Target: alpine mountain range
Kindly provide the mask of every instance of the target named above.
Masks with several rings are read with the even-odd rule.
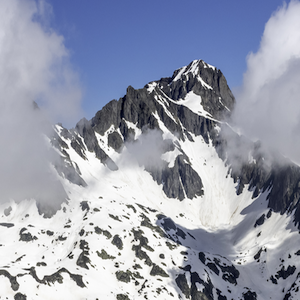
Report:
[[[233,300],[276,299],[299,299],[300,273],[300,202],[300,167],[279,153],[266,150],[260,142],[254,142],[239,134],[227,123],[235,105],[235,99],[222,72],[201,60],[196,60],[174,72],[172,76],[148,83],[138,91],[129,85],[125,97],[110,102],[95,114],[91,120],[81,119],[73,129],[68,129],[59,124],[53,126],[53,134],[46,140],[59,157],[53,165],[52,170],[64,191],[62,201],[39,202],[39,199],[10,200],[0,205],[1,256],[0,277],[0,299],[114,299],[119,300],[152,299]]]

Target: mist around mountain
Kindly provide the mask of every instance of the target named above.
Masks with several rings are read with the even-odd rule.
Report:
[[[0,269],[0,296],[9,299],[224,299],[297,299],[300,269],[298,257],[300,253],[299,238],[299,166],[277,152],[236,132],[228,123],[236,102],[221,71],[201,60],[196,60],[174,72],[173,76],[148,83],[140,90],[128,87],[125,97],[110,102],[90,120],[81,119],[73,129],[64,128],[61,124],[56,124],[46,139],[50,150],[56,158],[50,166],[53,178],[60,183],[65,195],[62,200],[52,196],[45,201],[37,198],[2,200],[0,209],[1,251],[2,263]]]

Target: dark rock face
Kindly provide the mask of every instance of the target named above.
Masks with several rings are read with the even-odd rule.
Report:
[[[0,270],[0,275],[4,276],[10,281],[11,287],[13,291],[17,291],[19,288],[19,283],[17,282],[17,278],[16,276],[12,276],[8,271],[4,270]]]
[[[105,105],[90,121],[83,119],[78,122],[74,130],[69,131],[65,129],[61,129],[61,136],[71,141],[71,146],[82,159],[87,159],[86,151],[94,152],[99,161],[113,171],[118,170],[116,163],[112,160],[102,148],[97,139],[96,133],[103,137],[109,129],[110,131],[107,135],[108,146],[120,153],[129,143],[137,142],[135,129],[128,127],[128,122],[135,124],[144,134],[151,129],[161,132],[159,120],[163,123],[166,128],[180,140],[193,140],[192,134],[197,136],[201,135],[207,144],[210,139],[216,140],[217,132],[215,128],[216,122],[196,114],[185,106],[176,104],[177,100],[184,98],[189,92],[193,92],[197,95],[201,96],[202,106],[214,118],[218,120],[227,116],[235,101],[223,75],[220,71],[211,67],[202,61],[193,61],[185,70],[180,78],[175,78],[181,70],[175,71],[172,77],[164,78],[155,82],[156,86],[152,92],[148,90],[149,85],[137,90],[130,86],[127,89],[126,95],[118,101],[114,100]],[[182,200],[186,197],[191,199],[204,193],[201,179],[183,152],[175,160],[174,167],[169,168],[165,162],[161,160],[159,167],[143,165],[146,169],[158,183],[163,185],[163,190],[168,197]],[[64,156],[64,167],[57,167],[58,172],[71,181],[82,186],[87,186],[80,176],[80,171],[68,162],[68,157]],[[161,154],[175,149],[173,142],[162,139],[162,144]],[[68,146],[58,135],[53,138],[53,143],[59,147],[62,153]],[[165,102],[165,106],[158,100],[159,96]]]
[[[20,241],[29,242],[37,239],[37,237],[36,236],[32,236],[30,232],[26,232],[28,231],[27,228],[22,228],[20,231],[19,236],[20,234],[20,239],[19,239]]]
[[[101,253],[98,251],[97,250],[97,255],[103,259],[103,260],[110,259],[115,259],[115,257],[110,255],[103,249],[102,248]]]
[[[114,132],[108,135],[108,146],[113,148],[116,151],[120,153],[122,149],[123,144],[123,140],[121,136],[120,136],[118,132],[114,131]]]
[[[180,274],[176,277],[175,281],[177,285],[182,292],[185,296],[187,298],[189,298],[190,294],[190,288],[187,282],[187,280],[185,274]]]
[[[162,162],[163,167],[161,169],[153,168],[147,168],[154,180],[163,185],[163,190],[169,198],[177,198],[182,201],[185,197],[192,199],[196,196],[201,196],[204,194],[202,181],[197,172],[193,169],[191,165],[186,159],[187,157],[184,155],[179,155],[176,159],[173,167],[169,168]]]
[[[62,277],[61,273],[68,273],[71,279],[75,281],[78,286],[82,288],[86,286],[85,285],[82,280],[82,276],[77,274],[74,274],[70,272],[65,268],[62,268],[60,269],[56,272],[50,275],[46,275],[42,278],[44,279],[39,279],[36,273],[36,271],[34,267],[29,268],[31,269],[26,269],[28,270],[30,275],[36,280],[36,282],[43,284],[48,284],[57,282],[59,283],[63,283],[63,275]]]
[[[97,140],[94,129],[92,128],[91,123],[85,119],[80,120],[76,125],[76,129],[81,136],[82,136],[89,152],[94,152],[96,156],[101,162],[102,163],[108,167],[109,169],[114,171],[118,169],[116,165],[100,146]]]
[[[255,292],[247,291],[247,292],[243,294],[244,300],[256,300],[257,298],[257,294]]]
[[[255,227],[259,226],[263,224],[265,220],[265,215],[264,213],[261,217],[256,220],[254,227]]]
[[[239,182],[237,194],[242,193],[246,184],[249,184],[249,190],[253,190],[253,198],[268,190],[268,206],[270,210],[267,215],[268,219],[271,215],[272,211],[282,214],[287,212],[290,213],[295,210],[294,215],[295,224],[300,228],[300,167],[277,153],[270,152],[262,148],[261,144],[248,141],[244,138],[234,134],[230,137],[236,140],[236,144],[247,144],[248,151],[240,151],[244,153],[232,155],[231,157],[229,151],[227,161],[230,166],[231,174],[235,182]],[[216,137],[216,144],[221,158],[226,150],[227,142]],[[255,226],[263,225],[266,216],[261,216],[256,222]],[[249,161],[244,157],[250,155],[254,158],[252,162],[248,162]]]
[[[293,275],[296,270],[296,267],[295,266],[291,266],[289,265],[285,271],[284,265],[283,267],[282,267],[280,271],[279,270],[275,276],[277,279],[281,278],[285,279],[290,276]]]
[[[84,145],[80,139],[76,136],[75,138],[72,138],[71,142],[71,146],[76,152],[79,156],[85,160],[86,160],[86,156],[85,153],[86,149]]]
[[[254,256],[254,259],[257,260],[261,259],[260,258],[260,256],[263,250],[264,251],[266,252],[268,250],[261,248],[260,249]]]
[[[80,206],[83,212],[84,211],[86,210],[87,211],[91,210],[90,209],[89,205],[87,201],[82,201],[80,204]]]
[[[153,264],[153,266],[150,272],[150,275],[153,276],[169,277],[169,276],[162,268],[155,264]]]
[[[141,138],[136,136],[136,130],[130,127],[129,123],[134,124],[144,134],[150,130],[162,131],[160,127],[161,122],[180,141],[193,141],[193,136],[201,136],[206,144],[211,143],[215,148],[230,170],[230,175],[238,185],[237,194],[242,193],[246,184],[253,192],[253,199],[268,190],[268,205],[271,210],[282,214],[294,212],[295,224],[300,224],[300,168],[287,160],[284,164],[276,164],[277,159],[280,155],[266,154],[259,143],[253,143],[245,138],[234,133],[231,134],[237,145],[243,145],[249,149],[234,155],[228,151],[228,142],[223,134],[223,128],[220,133],[216,128],[220,125],[219,121],[230,116],[230,111],[234,108],[235,100],[221,71],[210,66],[201,60],[191,62],[188,66],[175,71],[172,77],[163,78],[137,90],[129,86],[124,97],[110,102],[89,121],[84,119],[77,123],[76,128],[70,131],[63,129],[60,134],[63,138],[71,140],[71,146],[82,159],[87,159],[86,152],[93,152],[100,162],[113,171],[118,170],[118,166],[103,149],[97,138],[98,134],[103,137],[107,133],[108,146],[120,153],[130,144],[138,143]],[[161,149],[161,154],[178,149],[183,154],[176,157],[174,166],[170,168],[166,162],[161,160],[158,167],[141,163],[157,183],[161,185],[163,190],[167,197],[182,200],[186,198],[192,199],[205,193],[201,179],[186,156],[177,144],[171,142],[167,148],[167,142],[162,137],[163,143],[166,147]],[[64,167],[57,167],[58,172],[72,182],[83,186],[87,186],[80,176],[80,170],[70,163],[69,158],[65,155],[68,145],[56,134],[53,138],[53,145],[63,153]],[[177,104],[177,100],[183,100],[190,91],[201,97],[201,105],[213,118],[208,118],[195,113],[185,106]],[[265,218],[260,217],[254,226],[262,225]],[[271,163],[266,163],[265,156],[271,156]],[[253,162],[248,161],[248,153],[253,157]],[[231,130],[228,126],[226,130]]]
[[[75,169],[70,159],[61,157],[59,161],[54,165],[56,170],[57,170],[58,174],[67,179],[71,182],[80,186],[86,187],[87,185],[80,175],[80,171]]]
[[[184,98],[188,92],[192,91],[196,94],[201,96],[202,100],[202,104],[205,109],[215,118],[220,120],[225,117],[228,111],[224,110],[224,104],[231,111],[235,102],[234,97],[231,92],[227,84],[227,82],[224,76],[220,70],[215,70],[209,67],[206,63],[202,61],[198,61],[197,63],[198,70],[197,75],[199,75],[206,84],[213,89],[205,88],[203,87],[202,83],[197,80],[197,76],[188,76],[190,77],[184,76],[180,79],[172,82],[170,86],[170,90],[164,90],[165,93],[171,98],[176,100]],[[192,62],[187,66],[186,70],[189,70],[196,63]],[[174,79],[177,75],[180,70],[174,72],[172,79]],[[220,103],[220,96],[222,100]]]
[[[85,240],[81,240],[80,243],[80,248],[82,251],[79,256],[76,263],[79,266],[86,269],[90,269],[89,268],[87,264],[90,264],[90,260],[88,256],[89,254],[89,249],[88,244]]]
[[[117,300],[130,300],[130,299],[127,295],[123,294],[117,294]]]
[[[18,292],[14,297],[15,300],[26,300],[27,298],[27,296],[23,294]]]
[[[113,161],[109,155],[115,151],[121,155],[124,149],[134,156],[135,152],[130,152],[130,147],[143,146],[143,141],[150,132],[155,132],[158,138],[149,146],[157,149],[159,156],[156,162],[146,162],[143,158],[135,157],[138,164],[148,172],[161,188],[167,197],[180,200],[204,196],[205,191],[202,181],[196,170],[196,166],[184,151],[183,140],[192,143],[199,138],[210,147],[214,147],[228,169],[228,174],[236,184],[236,194],[241,194],[246,187],[253,192],[253,199],[266,192],[269,210],[254,217],[249,224],[249,231],[261,226],[261,233],[273,212],[288,213],[295,212],[295,222],[300,225],[300,168],[292,163],[278,164],[275,154],[268,155],[259,143],[254,143],[232,132],[232,136],[237,145],[242,145],[248,150],[232,154],[229,150],[229,142],[223,132],[226,124],[221,125],[220,121],[229,116],[235,100],[221,71],[212,68],[202,61],[192,63],[183,70],[176,70],[172,77],[162,79],[137,90],[129,86],[125,96],[120,99],[111,101],[90,120],[82,119],[72,131],[61,127],[59,133],[53,136],[52,143],[61,153],[61,160],[55,168],[61,176],[82,187],[86,187],[79,167],[71,159],[67,152],[71,147],[82,160],[88,160],[91,152],[98,160],[101,167],[105,166],[112,171],[118,171],[118,160]],[[140,226],[135,227],[128,232],[133,244],[128,247],[125,233],[120,237],[113,228],[112,234],[91,223],[92,231],[88,230],[88,225],[78,228],[78,234],[83,239],[92,233],[115,246],[113,256],[101,248],[96,253],[103,264],[114,260],[114,266],[119,269],[114,271],[117,280],[130,285],[140,285],[139,294],[145,289],[147,282],[145,270],[148,270],[147,276],[155,276],[155,280],[162,281],[169,276],[174,279],[180,297],[194,300],[213,299],[223,300],[238,296],[232,290],[239,289],[241,284],[240,273],[242,267],[217,254],[200,252],[201,242],[191,234],[193,232],[176,224],[172,219],[160,214],[154,226],[146,215],[152,209],[135,203],[136,205],[125,205],[137,214],[139,209],[143,211],[139,216]],[[92,262],[94,250],[90,250],[87,241],[80,240],[80,254],[71,253],[67,256],[74,261],[82,273],[95,267]],[[41,279],[36,276],[35,269],[31,268],[28,272],[40,283],[46,284],[63,281],[62,271],[68,273],[78,286],[84,287],[81,276],[74,274],[62,269]],[[186,106],[180,104],[190,91],[201,97],[201,104],[210,116],[206,117],[195,113]],[[283,279],[294,280],[296,270],[295,266],[285,266],[281,264],[268,281],[279,285]],[[123,247],[131,250],[135,258],[133,269],[123,269],[117,257],[123,255]],[[155,260],[155,246],[151,244],[147,229],[151,229],[154,237],[164,239],[161,244],[168,247],[167,251],[159,254],[160,261]],[[267,249],[263,247],[252,253],[255,264],[264,265]],[[99,208],[90,208],[93,202],[84,201],[80,204],[85,221],[90,212],[100,212]],[[257,299],[257,294],[245,286],[239,293],[239,299],[250,300]],[[120,226],[127,216],[108,213],[109,221]],[[9,279],[13,290],[18,291],[18,279],[4,270],[1,274]],[[20,240],[28,243],[37,238],[23,228],[20,233]],[[169,255],[177,251],[181,244],[187,251],[180,251],[182,261],[178,262]],[[117,299],[129,299],[129,293],[120,294],[116,295]],[[171,163],[164,161],[162,157],[174,157]],[[170,260],[173,264],[175,272],[166,265]],[[197,250],[188,247],[198,242]],[[67,238],[62,235],[55,240],[63,241]],[[289,291],[285,288],[285,299],[289,298]],[[47,235],[52,236],[54,232],[47,231]],[[142,275],[136,269],[144,269]],[[9,228],[8,222],[1,225]],[[136,279],[145,279],[142,284]],[[169,132],[173,135],[171,140],[168,136]],[[11,214],[8,209],[4,215]],[[38,262],[37,267],[44,266]],[[300,255],[300,251],[294,255]]]
[[[130,273],[127,271],[128,272],[121,271],[117,271],[116,274],[117,279],[120,281],[127,283],[129,283],[131,279]]]
[[[12,223],[0,223],[0,226],[3,226],[9,228],[13,227],[15,225]]]
[[[166,168],[162,173],[163,190],[168,197],[173,198],[177,198],[182,201],[185,197],[192,199],[195,195],[199,196],[203,195],[203,185],[201,179],[196,171],[194,171],[190,164],[186,163],[183,156],[178,156],[175,161],[174,167],[170,169]]]
[[[115,235],[113,238],[112,242],[111,243],[116,246],[119,250],[122,250],[123,248],[123,243],[120,237],[118,236],[120,235]]]

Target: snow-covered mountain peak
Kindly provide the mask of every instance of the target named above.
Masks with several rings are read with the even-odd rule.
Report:
[[[71,130],[56,125],[50,139],[52,146],[61,157],[53,167],[67,195],[66,203],[50,218],[42,218],[33,199],[17,203],[13,200],[0,206],[0,223],[2,263],[0,269],[0,295],[10,299],[111,299],[122,300],[145,299],[242,299],[246,300],[265,299],[298,299],[300,264],[298,258],[300,251],[298,230],[300,218],[299,190],[300,168],[292,163],[278,167],[266,160],[259,144],[254,144],[234,132],[221,120],[229,115],[235,101],[221,71],[201,61],[194,61],[175,75],[149,83],[142,89],[137,90],[130,86],[122,99],[111,101],[90,120],[83,119]],[[236,146],[236,151],[231,151],[231,144]]]
[[[209,68],[214,71],[217,69],[213,66],[208,64],[202,60],[195,60],[190,63],[190,64],[179,69],[174,72],[173,77],[173,81],[176,81],[180,79],[184,76],[186,76],[183,78],[187,78],[187,76],[192,75],[190,76],[197,77],[200,81],[201,79],[200,74],[200,70],[204,68]],[[204,82],[203,83],[205,87],[205,84],[207,88],[212,88],[209,86]]]
[[[222,120],[230,115],[230,113],[234,105],[235,100],[228,86],[225,78],[221,71],[201,60],[195,60],[188,65],[175,71],[172,77],[162,78],[161,80],[151,82],[145,86],[148,92],[153,94],[160,103],[171,100],[186,106],[194,112],[204,116],[212,118],[216,120]]]

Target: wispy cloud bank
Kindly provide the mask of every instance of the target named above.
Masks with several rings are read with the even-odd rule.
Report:
[[[55,202],[62,195],[60,186],[54,184],[50,169],[51,156],[46,146],[44,134],[49,132],[50,126],[47,120],[69,122],[77,118],[80,111],[81,92],[77,74],[72,70],[69,60],[69,54],[65,46],[63,37],[52,30],[49,26],[51,8],[45,1],[23,0],[0,0],[0,139],[1,143],[0,152],[0,166],[1,200],[6,201],[11,198],[19,200],[32,197],[49,200]],[[34,100],[39,104],[41,110],[34,109]]]
[[[126,142],[126,148],[128,149],[131,158],[127,158],[127,160],[130,159],[136,160],[140,166],[144,166],[148,170],[159,170],[163,169],[165,165],[162,160],[162,154],[166,152],[170,148],[172,143],[171,140],[163,140],[162,132],[156,129],[151,130],[145,128],[143,133],[138,137],[138,139],[131,142]]]
[[[300,49],[300,2],[295,0],[289,2],[289,4],[284,3],[276,12],[274,12],[266,24],[258,52],[249,54],[247,60],[247,70],[244,76],[243,87],[236,93],[237,103],[233,116],[233,121],[245,135],[253,139],[259,139],[268,147],[278,150],[298,162],[300,162]]]
[[[69,62],[69,55],[68,51],[64,45],[64,38],[52,30],[48,25],[47,21],[50,17],[51,9],[45,1],[21,0],[0,0],[0,77],[1,103],[7,106],[24,105],[36,101],[48,112],[53,119],[69,121],[73,118],[78,118],[78,114],[80,110],[81,91],[77,75],[72,69]]]

